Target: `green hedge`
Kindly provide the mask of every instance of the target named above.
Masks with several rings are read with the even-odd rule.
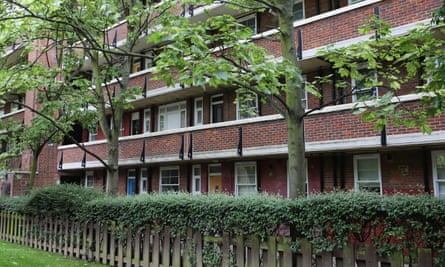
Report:
[[[0,201],[0,208],[6,210],[18,212],[24,214],[35,216],[45,216],[56,217],[64,219],[77,219],[79,214],[83,212],[85,209],[84,205],[90,201],[95,199],[99,199],[105,197],[104,194],[95,189],[87,189],[78,185],[70,184],[63,184],[59,185],[52,185],[32,191],[30,195],[28,196],[17,198],[2,198]]]
[[[157,226],[161,229],[168,225],[174,234],[190,228],[209,235],[220,235],[224,232],[253,234],[263,238],[269,235],[287,234],[292,231],[292,236],[309,240],[315,249],[327,251],[343,246],[350,241],[374,243],[381,253],[389,253],[389,251],[422,246],[440,250],[445,248],[445,201],[428,195],[420,196],[397,195],[393,196],[378,196],[374,194],[356,193],[338,193],[314,195],[309,198],[291,200],[263,194],[245,197],[235,197],[223,194],[196,196],[185,193],[112,198],[106,197],[94,190],[87,190],[77,187],[60,185],[37,190],[29,197],[21,199],[0,199],[0,209],[11,210],[33,215],[46,215],[88,221],[93,221],[116,226],[117,230],[129,227],[135,229],[142,229],[148,224]],[[291,245],[298,248],[297,238]]]

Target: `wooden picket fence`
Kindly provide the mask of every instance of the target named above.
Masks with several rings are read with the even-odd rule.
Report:
[[[275,266],[334,267],[350,266],[365,267],[375,266],[388,267],[433,267],[433,252],[429,249],[419,249],[404,253],[400,252],[394,253],[388,258],[379,257],[374,248],[368,245],[349,245],[340,250],[315,254],[308,242],[303,240],[298,251],[294,252],[290,247],[290,239],[284,236],[270,237],[261,242],[258,237],[241,235],[205,236],[200,233],[189,230],[184,235],[174,234],[167,228],[162,230],[153,226],[148,226],[140,231],[129,229],[119,229],[119,231],[112,231],[109,226],[96,223],[85,223],[65,221],[52,218],[45,218],[41,219],[4,211],[0,211],[0,238],[10,242],[89,261],[93,261],[114,266],[138,267],[199,266],[262,266],[271,267]]]

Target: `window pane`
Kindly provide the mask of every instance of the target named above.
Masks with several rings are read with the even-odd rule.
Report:
[[[362,181],[377,180],[378,180],[378,160],[374,158],[370,159],[361,159],[357,161],[357,165],[358,171],[357,169],[358,175],[358,180]]]
[[[195,167],[197,168],[193,168],[193,175],[196,176],[200,176],[201,175],[201,171],[200,167]]]
[[[299,20],[304,18],[304,15],[303,2],[299,0],[297,0],[293,7],[293,20]]]
[[[242,19],[240,19],[239,23],[251,29],[252,33],[255,34],[257,33],[256,20],[256,16],[250,16],[250,17]]]
[[[441,197],[445,197],[445,182],[439,182],[438,185],[438,191],[439,189],[438,196]]]
[[[437,179],[440,180],[445,180],[445,152],[444,154],[440,154],[436,156],[436,163]]]
[[[216,104],[212,106],[212,122],[216,123],[217,122],[222,122],[223,120],[223,104]]]
[[[255,194],[256,192],[256,186],[244,186],[240,185],[239,187],[238,185],[238,193],[241,197],[241,195],[246,195]]]
[[[209,174],[220,174],[221,172],[221,165],[211,165],[213,166],[209,166]]]
[[[256,185],[256,166],[255,164],[251,164],[245,165],[244,164],[236,166],[236,178],[238,195],[240,195],[256,193],[257,190]]]
[[[150,132],[150,121],[151,121],[150,119],[151,115],[150,110],[146,110],[144,113],[144,132]]]
[[[182,104],[178,103],[180,104],[175,104],[160,108],[159,121],[159,125],[160,131],[165,130],[173,129],[177,129],[182,127],[186,127],[186,115],[185,104]]]
[[[363,191],[372,192],[380,193],[380,184],[378,183],[360,183],[359,186],[359,191]]]

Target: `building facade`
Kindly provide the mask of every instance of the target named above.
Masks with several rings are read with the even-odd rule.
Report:
[[[145,89],[145,93],[134,100],[132,109],[125,112],[121,129],[120,148],[119,191],[123,196],[155,192],[184,191],[196,194],[222,192],[238,195],[260,192],[288,196],[287,155],[287,123],[270,105],[256,98],[249,103],[255,112],[245,113],[236,102],[237,93],[231,88],[210,88],[204,91],[200,88],[167,87],[162,81],[150,81],[152,61],[133,59],[130,85],[139,85]],[[301,99],[308,110],[324,105],[325,107],[312,113],[304,119],[306,152],[307,188],[309,194],[337,190],[367,190],[383,194],[402,193],[428,193],[438,196],[445,195],[445,115],[438,116],[429,121],[433,131],[430,135],[420,133],[420,129],[388,126],[383,141],[382,133],[350,111],[358,100],[356,94],[339,98],[344,93],[335,87],[323,86],[321,99],[306,93]],[[404,34],[421,22],[429,22],[432,12],[443,4],[438,0],[411,1],[388,0],[297,0],[295,4],[294,21],[295,33],[301,32],[301,67],[306,81],[313,81],[315,77],[333,73],[331,66],[317,56],[317,51],[331,44],[343,46],[364,40],[357,30],[379,7],[381,19],[391,22],[393,34]],[[78,183],[89,187],[106,188],[106,171],[99,161],[84,153],[74,144],[52,144],[45,147],[40,157],[36,186],[54,183]],[[278,20],[270,13],[243,13],[231,11],[240,22],[251,27],[254,34],[273,35]],[[107,144],[101,130],[91,131],[77,127],[73,133],[87,148],[105,160],[107,156]],[[21,194],[29,168],[30,155],[26,152],[11,162],[12,194]],[[402,85],[400,100],[414,109],[419,105],[419,96],[411,92],[423,81],[414,80]],[[201,20],[212,14],[227,13],[227,6],[221,5],[196,7],[186,15],[192,20]],[[12,116],[17,117],[24,121],[29,120],[29,111],[6,104],[0,108],[0,117],[5,120]],[[260,38],[254,40],[277,58],[281,55],[279,43]],[[125,38],[125,23],[110,30],[116,32],[118,43]],[[31,92],[22,97],[25,103],[32,103],[33,96]],[[371,93],[377,97],[383,93],[374,88]]]

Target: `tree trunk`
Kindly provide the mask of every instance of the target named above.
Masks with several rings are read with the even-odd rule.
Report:
[[[30,173],[26,186],[26,194],[29,194],[33,188],[33,187],[35,180],[37,169],[38,163],[38,159],[39,153],[33,151],[32,155],[31,168]]]
[[[288,108],[288,113],[286,117],[288,128],[288,159],[289,197],[294,198],[304,196],[306,191],[306,171],[304,133],[304,128],[303,124],[304,110],[301,102],[302,90],[304,90],[303,81],[300,72],[290,74],[286,75],[286,104]],[[280,36],[280,40],[283,60],[299,69],[299,63],[297,57],[296,50],[295,37],[293,25],[293,1],[283,0],[276,0],[279,16]]]
[[[118,142],[114,141],[115,142],[109,142],[108,147],[108,162],[107,177],[108,181],[107,184],[108,188],[107,188],[109,196],[117,196],[119,193],[119,166],[118,168],[119,160],[119,147],[118,138],[116,138]]]

